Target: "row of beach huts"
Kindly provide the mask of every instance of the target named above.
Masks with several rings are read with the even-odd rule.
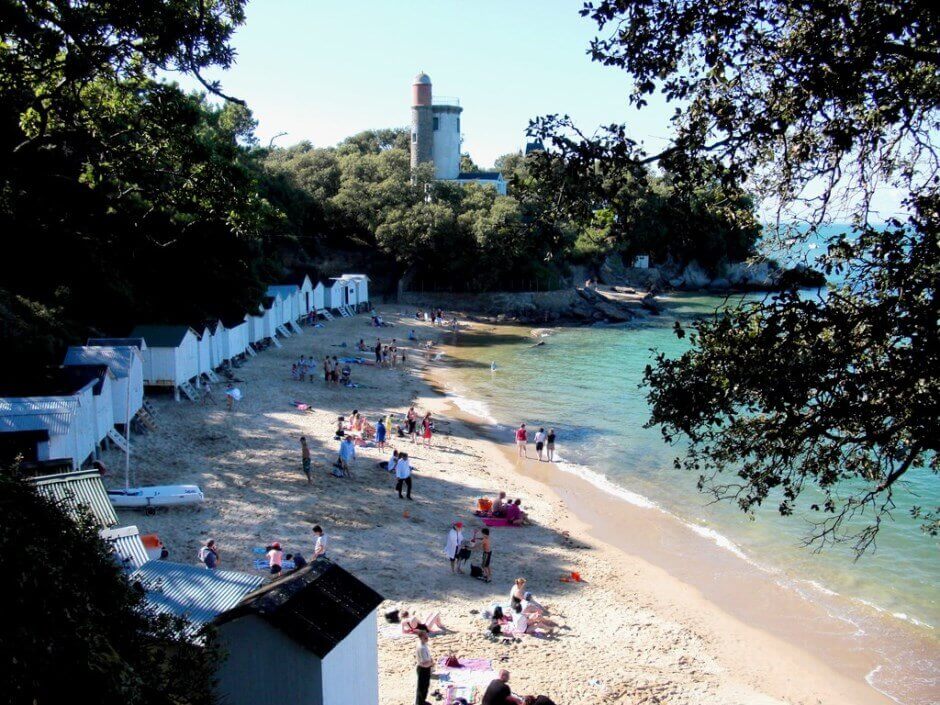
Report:
[[[40,465],[69,465],[76,470],[97,457],[100,449],[110,443],[126,451],[126,428],[131,421],[154,428],[152,410],[144,400],[144,387],[170,389],[178,402],[183,395],[196,402],[203,381],[221,381],[216,372],[270,344],[279,345],[278,339],[301,333],[300,323],[349,315],[370,307],[368,277],[362,274],[345,274],[314,285],[308,274],[302,274],[270,287],[258,308],[237,319],[218,319],[195,325],[139,325],[122,338],[89,338],[85,345],[68,348],[61,367],[42,383],[6,383],[0,398],[0,443],[4,457],[22,456],[25,462]]]
[[[213,685],[219,699],[232,705],[302,702],[317,705],[378,705],[377,609],[384,597],[324,556],[268,582],[257,571],[213,570],[188,563],[172,562],[156,534],[142,534],[137,526],[119,526],[110,493],[98,469],[79,469],[109,441],[128,452],[127,425],[138,421],[153,426],[153,410],[144,398],[144,387],[172,387],[177,401],[182,394],[196,401],[203,381],[214,381],[226,366],[283,337],[302,332],[299,324],[351,315],[369,307],[368,277],[346,273],[327,286],[304,275],[299,280],[270,286],[259,308],[234,321],[217,320],[203,325],[140,325],[124,338],[91,338],[86,345],[69,347],[62,365],[41,386],[32,381],[22,394],[0,398],[0,439],[32,453],[28,459],[40,472],[28,480],[39,493],[59,503],[74,516],[90,516],[130,581],[143,591],[150,610],[188,619],[188,635],[200,640],[202,627],[212,626],[225,657],[218,666]],[[277,673],[277,687],[271,688],[270,674]]]

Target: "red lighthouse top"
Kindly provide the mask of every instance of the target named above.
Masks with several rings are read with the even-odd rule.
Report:
[[[421,72],[415,78],[412,88],[412,106],[432,106],[432,93],[431,80],[427,74]]]

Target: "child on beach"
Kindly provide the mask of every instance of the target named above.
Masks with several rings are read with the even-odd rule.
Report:
[[[548,462],[553,462],[554,451],[555,447],[555,439],[556,437],[554,429],[550,428],[547,435],[546,440],[546,444],[547,458]]]
[[[241,400],[242,396],[240,389],[229,383],[226,390],[227,406],[228,411],[233,411],[234,409],[235,403]]]
[[[412,501],[412,469],[410,465],[409,458],[407,453],[401,453],[395,466],[396,478],[396,488],[399,498],[403,498],[402,493],[403,486],[407,488],[407,499]]]
[[[490,528],[484,527],[481,531],[482,536],[480,548],[481,550],[481,567],[483,571],[483,580],[488,583],[491,582],[491,568],[492,548],[490,536]]]
[[[283,553],[279,542],[275,542],[266,548],[266,556],[268,560],[271,575],[277,576],[282,570]]]
[[[314,560],[321,557],[326,558],[327,552],[328,538],[319,524],[313,527],[312,531],[316,537],[314,549]]]
[[[433,426],[433,422],[431,418],[431,412],[427,412],[422,421],[422,425],[423,431],[422,435],[426,446],[430,448]]]
[[[355,459],[356,455],[355,445],[350,437],[345,436],[340,444],[337,466],[341,469],[343,476],[352,478],[351,469],[351,462]]]
[[[376,432],[376,448],[381,451],[384,450],[386,441],[386,428],[384,419],[380,417],[377,423]]]
[[[303,435],[300,439],[302,458],[302,467],[303,471],[306,476],[308,485],[311,483],[311,458],[309,448],[306,439]]]

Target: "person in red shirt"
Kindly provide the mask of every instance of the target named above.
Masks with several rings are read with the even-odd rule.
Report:
[[[527,435],[526,426],[523,422],[515,432],[515,436],[519,457],[523,457],[527,458]]]

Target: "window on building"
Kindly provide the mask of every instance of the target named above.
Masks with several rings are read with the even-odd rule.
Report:
[[[433,130],[438,132],[439,128],[439,118],[434,116],[433,121]]]
[[[417,139],[417,135],[416,132],[412,132],[412,142],[415,143],[416,143]]]

